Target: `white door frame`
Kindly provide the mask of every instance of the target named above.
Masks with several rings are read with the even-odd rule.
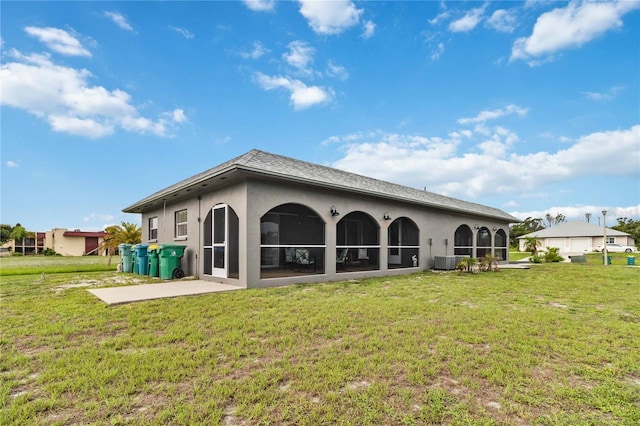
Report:
[[[212,276],[223,278],[228,278],[228,249],[227,245],[228,239],[228,204],[220,204],[213,207],[212,212]],[[223,210],[222,227],[218,229],[219,223],[216,227],[216,210]],[[216,252],[222,252],[222,265],[218,258],[217,260]],[[222,230],[223,235],[217,234],[215,230]]]

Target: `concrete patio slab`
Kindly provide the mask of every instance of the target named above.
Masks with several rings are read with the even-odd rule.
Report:
[[[87,290],[109,305],[114,305],[155,299],[204,294],[218,292],[237,290],[243,289],[240,287],[218,283],[199,280],[182,281],[117,287],[95,289]]]

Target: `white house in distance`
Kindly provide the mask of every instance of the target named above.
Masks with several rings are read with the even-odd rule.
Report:
[[[526,238],[534,237],[540,241],[539,250],[545,250],[551,247],[558,247],[561,254],[580,254],[595,251],[596,247],[603,244],[604,230],[602,226],[578,221],[561,224],[518,237],[520,250],[525,252]],[[630,234],[609,228],[607,228],[606,233],[608,245],[612,243],[631,246],[635,244],[634,240]]]
[[[126,208],[124,212],[141,214],[144,243],[175,244],[186,246],[181,265],[185,274],[247,288],[277,286],[305,282],[317,282],[408,273],[434,267],[434,257],[461,256],[482,257],[490,253],[508,261],[509,224],[520,220],[496,208],[460,200],[262,151],[252,150],[247,153],[150,195]]]

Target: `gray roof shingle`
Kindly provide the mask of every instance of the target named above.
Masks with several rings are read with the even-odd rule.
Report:
[[[266,152],[254,149],[242,155],[168,187],[149,196],[124,209],[123,212],[140,212],[142,206],[149,203],[166,197],[179,190],[193,186],[213,177],[234,170],[238,170],[290,181],[366,195],[453,211],[493,218],[513,223],[521,220],[496,208],[490,207],[384,181],[337,169]]]

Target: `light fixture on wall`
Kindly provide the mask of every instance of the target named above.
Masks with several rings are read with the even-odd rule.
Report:
[[[334,216],[338,216],[340,214],[337,210],[335,206],[331,206],[330,211],[331,215]]]
[[[476,223],[475,228],[476,230],[480,228],[481,227],[477,224]]]
[[[494,233],[495,232],[499,229],[495,226],[493,228]]]
[[[429,238],[428,241],[429,246],[433,245],[432,244],[432,238]]]
[[[390,220],[391,218],[390,214],[387,212],[386,211],[383,215],[383,219],[386,220]]]

